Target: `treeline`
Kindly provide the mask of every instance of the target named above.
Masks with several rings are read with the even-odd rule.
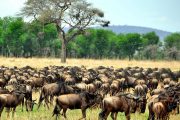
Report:
[[[159,38],[154,32],[147,33],[142,35],[137,33],[121,34],[116,34],[111,31],[100,29],[88,29],[85,34],[79,36],[73,41],[68,44],[67,51],[67,57],[74,58],[93,58],[97,59],[106,58],[114,58],[123,59],[127,58],[131,60],[132,59],[143,59],[154,60],[159,59],[180,60],[180,33],[173,33],[165,38],[162,42]],[[22,18],[6,17],[0,19],[0,55],[8,57],[34,57],[32,56],[41,57],[60,57],[61,44],[58,36],[56,28],[54,24],[50,24],[46,26],[42,24],[37,22],[33,22],[29,23],[24,22]]]

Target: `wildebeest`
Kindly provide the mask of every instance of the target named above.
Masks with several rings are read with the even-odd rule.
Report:
[[[119,90],[120,86],[120,82],[117,80],[113,80],[110,86],[110,93],[111,95],[115,95]]]
[[[92,93],[96,92],[97,88],[96,90],[96,85],[92,83],[91,84],[87,84],[86,87],[86,91]]]
[[[137,79],[133,77],[125,77],[124,85],[127,89],[128,87],[128,91],[130,87],[135,87],[136,84],[135,83]]]
[[[0,94],[6,94],[10,93],[9,90],[4,89],[0,89]]]
[[[155,118],[163,120],[168,120],[169,118],[169,112],[170,112],[177,107],[177,99],[175,93],[176,92],[170,92],[169,94],[169,91],[166,91],[166,93],[163,93],[159,95],[156,95],[152,96],[152,98],[148,104],[149,114],[148,120],[154,120]]]
[[[6,80],[4,78],[0,78],[0,87],[4,87],[6,84]]]
[[[36,105],[35,101],[37,100],[32,100],[32,87],[29,85],[23,85],[24,88],[23,89],[25,96],[24,95],[24,100],[22,102],[22,112],[23,110],[24,103],[25,101],[26,111],[30,111],[28,110],[33,111],[33,107],[35,103]]]
[[[164,120],[168,119],[168,111],[167,106],[168,108],[167,103],[163,102],[157,102],[153,104],[152,112],[153,111],[155,115],[155,118]]]
[[[39,101],[39,107],[43,100],[45,100],[45,104],[49,104],[50,101],[53,101],[53,96],[58,96],[64,94],[74,93],[77,88],[80,92],[87,91],[85,92],[93,93],[96,91],[104,97],[109,95],[109,93],[113,93],[110,95],[115,95],[119,92],[123,91],[127,88],[134,88],[134,95],[141,97],[147,93],[149,89],[154,91],[151,91],[151,95],[155,94],[159,95],[163,93],[166,93],[167,89],[173,88],[180,89],[176,83],[180,76],[180,71],[174,72],[168,69],[150,68],[145,69],[138,67],[133,67],[119,68],[115,70],[114,68],[110,68],[101,66],[97,68],[87,69],[84,67],[78,67],[66,66],[68,67],[60,66],[53,66],[45,67],[39,70],[34,69],[29,67],[22,68],[12,67],[14,68],[3,67],[3,69],[0,65],[0,86],[6,88],[10,85],[16,84],[20,84],[23,86],[29,84],[32,89],[38,88],[42,89]],[[24,96],[25,94],[24,101],[27,97],[27,103],[29,104],[29,108],[32,108],[33,103],[31,91],[24,90]],[[154,90],[160,82],[167,84],[166,87],[164,86],[162,91],[158,89]],[[12,93],[4,89],[0,91],[0,93],[6,94],[10,94]],[[156,104],[154,108],[157,106],[161,107],[163,101],[156,101],[161,103]],[[117,112],[112,112],[112,118],[116,117]],[[175,104],[179,102],[178,100]]]
[[[156,89],[155,89],[152,91],[150,93],[151,96],[156,95],[158,95],[165,92],[165,89],[163,88],[159,88],[161,89],[158,88]]]
[[[147,90],[141,85],[136,85],[134,89],[134,95],[137,96],[146,96]]]
[[[53,97],[56,96],[63,94],[73,93],[74,92],[73,88],[70,87],[64,84],[64,82],[60,82],[56,83],[53,83],[44,85],[42,88],[41,93],[39,99],[38,108],[38,110],[43,100],[45,99],[45,102],[49,110],[49,104],[48,106],[49,101],[49,97],[50,97],[50,101],[53,101]]]
[[[22,103],[22,112],[23,110],[24,104],[25,102],[26,110],[26,111],[30,111],[28,110],[32,111],[33,109],[34,103],[35,105],[35,100],[32,100],[32,87],[30,85],[20,84],[15,84],[13,85],[9,85],[5,87],[8,89],[2,89],[0,90],[0,94],[10,94],[11,92],[16,90],[17,92],[17,90],[23,92],[24,96],[24,97],[21,103]]]
[[[53,116],[56,115],[56,120],[57,118],[60,113],[61,109],[63,109],[63,115],[65,119],[66,117],[66,113],[67,109],[81,109],[82,113],[82,118],[86,118],[86,109],[94,104],[95,104],[95,103],[97,99],[98,98],[96,94],[92,94],[87,92],[83,92],[79,94],[71,94],[61,95],[56,98],[56,104],[53,111]]]
[[[6,94],[0,94],[0,116],[1,118],[1,114],[5,106],[7,108],[7,112],[8,112],[7,116],[9,117],[10,108],[12,108],[12,116],[14,116],[14,112],[15,112],[17,106],[21,103],[24,98],[25,94],[20,91],[15,91],[17,90],[10,92],[12,93]]]
[[[158,85],[158,80],[156,79],[150,79],[148,84],[148,88],[150,89],[151,92],[153,89],[156,89]]]
[[[143,100],[138,97],[136,97],[131,94],[121,94],[123,95],[115,96],[107,97],[103,99],[101,107],[102,110],[101,111],[99,114],[99,120],[106,120],[110,112],[111,112],[111,116],[113,120],[116,120],[117,118],[117,113],[120,112],[124,112],[127,120],[130,120],[130,112],[135,113],[137,108],[140,107],[142,113],[146,112],[145,111],[146,105],[146,99]],[[114,115],[115,113],[115,117]],[[143,105],[140,105],[141,104]]]

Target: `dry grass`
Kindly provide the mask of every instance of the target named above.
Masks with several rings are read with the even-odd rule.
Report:
[[[151,67],[152,68],[156,67],[159,68],[170,68],[173,70],[180,70],[180,61],[140,61],[134,60],[130,61],[126,60],[113,60],[105,59],[101,60],[87,59],[67,59],[67,63],[64,64],[60,63],[60,59],[58,58],[27,58],[29,59],[23,58],[10,58],[0,57],[0,65],[2,65],[12,67],[14,66],[23,67],[27,65],[28,65],[35,68],[42,68],[46,66],[55,65],[62,66],[60,65],[67,66],[81,66],[83,65],[89,68],[100,66],[113,66],[116,68],[120,68],[137,66],[145,68]]]

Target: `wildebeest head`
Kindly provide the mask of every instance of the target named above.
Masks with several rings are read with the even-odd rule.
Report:
[[[131,113],[135,113],[137,109],[138,108],[139,108],[141,113],[144,113],[145,112],[147,100],[145,96],[141,97],[137,97],[131,94],[127,94],[129,95],[126,95],[126,97],[131,99],[130,103],[131,101],[130,105],[131,103]]]
[[[95,101],[98,105],[99,104],[102,102],[103,98],[103,96],[98,92],[93,93],[95,94]]]
[[[90,106],[96,103],[97,101],[97,100],[101,99],[97,96],[99,95],[95,93],[83,92],[79,94],[82,96],[80,97],[85,97],[86,101],[87,102],[88,102]]]
[[[97,97],[96,94],[85,92],[86,96],[89,100],[95,99]]]
[[[134,96],[135,95],[129,94],[127,94],[126,97],[127,98],[129,99],[128,103],[130,104],[130,109],[131,107],[130,111],[131,113],[135,113],[137,109],[138,106],[137,101],[139,98]]]

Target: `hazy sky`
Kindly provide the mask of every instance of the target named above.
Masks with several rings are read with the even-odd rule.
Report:
[[[180,31],[180,0],[88,0],[88,1],[93,3],[94,6],[99,8],[104,11],[106,19],[111,21],[111,25],[128,25],[139,26],[150,27],[168,31],[173,32]],[[0,17],[15,15],[20,9],[23,5],[24,0],[0,0]]]

